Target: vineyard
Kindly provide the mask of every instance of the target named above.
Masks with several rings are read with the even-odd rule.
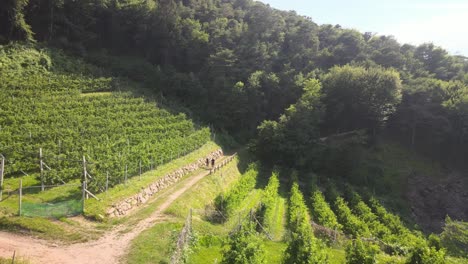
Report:
[[[88,189],[94,192],[101,192],[134,176],[199,148],[210,139],[210,131],[206,128],[198,128],[183,114],[174,114],[162,108],[154,102],[148,102],[127,92],[118,92],[125,80],[111,77],[98,67],[87,64],[80,60],[70,58],[57,51],[32,48],[21,46],[0,47],[0,147],[0,152],[5,158],[5,178],[34,175],[43,185],[60,184],[83,178],[84,159],[88,178]]]
[[[232,172],[219,172],[204,180],[201,186],[185,196],[174,206],[169,209],[168,214],[178,215],[182,219],[191,207],[193,214],[193,227],[194,236],[187,252],[186,263],[349,263],[463,263],[462,259],[446,256],[446,250],[435,235],[427,236],[418,231],[409,229],[399,217],[387,211],[378,199],[372,196],[361,195],[349,186],[339,189],[332,184],[321,186],[313,185],[310,191],[306,191],[296,182],[279,181],[280,173],[273,170],[265,186],[259,189],[256,185],[262,172],[260,164],[251,164],[244,173],[233,180]],[[233,182],[214,197],[215,186],[219,186],[219,182]],[[214,190],[208,194],[200,195],[201,190]],[[131,255],[142,254],[138,250]]]

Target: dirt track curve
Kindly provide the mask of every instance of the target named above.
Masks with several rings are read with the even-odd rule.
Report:
[[[75,263],[92,264],[115,264],[124,256],[128,249],[132,240],[138,236],[141,232],[166,218],[163,213],[171,204],[185,192],[203,178],[209,174],[209,171],[203,171],[200,173],[191,177],[177,190],[169,195],[163,203],[147,218],[141,221],[130,231],[122,234],[120,231],[126,229],[127,225],[118,226],[97,240],[93,241],[62,246],[53,245],[52,242],[20,235],[0,231],[0,257],[4,257],[8,258],[12,257],[14,251],[16,251],[16,255],[26,259],[32,263],[63,264]]]

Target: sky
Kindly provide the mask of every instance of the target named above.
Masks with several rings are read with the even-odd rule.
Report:
[[[407,43],[415,45],[431,42],[445,49],[450,53],[468,56],[468,0],[360,0],[259,0],[275,8],[283,10],[295,10],[298,14],[310,17],[316,24],[338,24],[345,28],[352,28],[364,32],[372,32],[382,35],[392,35],[401,43]]]

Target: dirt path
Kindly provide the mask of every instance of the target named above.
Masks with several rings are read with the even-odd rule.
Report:
[[[163,213],[170,205],[186,191],[203,178],[209,174],[209,171],[202,171],[202,172],[187,179],[181,187],[166,197],[165,201],[147,218],[141,221],[129,232],[121,234],[121,231],[128,227],[125,224],[117,227],[96,241],[74,244],[66,246],[60,246],[54,245],[50,242],[25,236],[18,235],[4,232],[0,232],[0,257],[11,257],[16,250],[16,255],[27,259],[34,263],[61,264],[76,263],[95,264],[113,264],[118,263],[122,256],[124,256],[129,247],[132,240],[138,236],[141,232],[159,222],[166,220],[168,219]]]

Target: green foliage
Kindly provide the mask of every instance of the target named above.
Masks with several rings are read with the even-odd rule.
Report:
[[[388,70],[381,68],[372,68],[366,69],[362,67],[345,66],[341,67],[334,67],[322,79],[324,93],[326,95],[324,100],[327,108],[326,119],[326,127],[330,132],[349,131],[359,129],[376,129],[382,126],[384,122],[395,110],[397,105],[401,99],[401,83],[398,72],[392,70]]]
[[[44,51],[23,47],[9,46],[0,48],[0,61],[3,69],[0,73],[0,89],[4,95],[0,99],[2,106],[0,121],[2,125],[0,141],[2,152],[7,157],[6,176],[14,176],[24,172],[37,174],[39,170],[38,163],[39,148],[43,148],[44,162],[52,169],[44,171],[46,183],[56,183],[82,178],[82,155],[86,156],[89,163],[87,169],[92,178],[87,187],[95,192],[104,190],[107,172],[109,172],[109,186],[113,186],[124,181],[125,165],[128,166],[128,177],[138,174],[140,160],[144,171],[198,148],[210,139],[209,129],[198,129],[182,114],[175,115],[143,100],[124,93],[80,94],[80,91],[108,90],[113,79],[80,76],[68,73],[66,68],[60,73],[52,70],[53,61]],[[57,60],[66,60],[60,54]]]
[[[353,191],[351,191],[349,200],[351,205],[352,211],[355,215],[365,222],[369,229],[372,235],[380,239],[386,240],[387,236],[391,235],[391,231],[383,224],[379,220],[377,216],[373,213],[371,208],[361,199],[360,195]]]
[[[346,264],[372,264],[376,263],[376,255],[379,251],[378,247],[369,243],[362,242],[361,239],[357,239],[350,241],[346,247]]]
[[[29,41],[34,41],[33,36],[33,32],[31,29],[30,25],[27,24],[25,20],[25,7],[29,4],[30,0],[7,0],[2,2],[0,6],[0,24],[3,26],[0,30],[0,36],[4,35],[3,36],[10,40]]]
[[[256,264],[265,263],[265,252],[261,241],[255,230],[255,224],[249,222],[240,226],[239,226],[238,230],[231,234],[228,240],[228,247],[223,253],[223,258],[221,263],[226,264],[245,264],[249,263]]]
[[[218,196],[215,200],[215,205],[217,209],[227,217],[230,217],[235,211],[241,203],[254,188],[256,184],[256,180],[258,175],[258,171],[257,164],[249,164],[249,167],[246,172],[242,175],[241,179],[228,191]]]
[[[369,225],[376,236],[380,238],[387,243],[388,248],[391,253],[403,255],[407,254],[411,249],[420,245],[426,245],[427,243],[420,233],[412,232],[407,228],[404,225],[398,216],[390,213],[380,204],[378,200],[372,197],[369,201],[369,205],[373,212],[377,217],[379,222],[372,222]],[[368,209],[366,209],[367,213]]]
[[[135,239],[131,241],[129,252],[125,259],[125,262],[133,264],[142,263],[170,263],[170,257],[176,245],[178,235],[184,223],[176,222],[165,222],[163,223],[159,223],[144,231]]]
[[[289,228],[292,232],[296,232],[296,227],[297,229],[302,221],[309,223],[310,219],[307,207],[305,203],[303,195],[300,191],[297,182],[294,182],[291,188],[288,207],[288,216]]]
[[[295,181],[291,189],[288,212],[289,224],[289,228],[291,232],[291,236],[284,256],[283,263],[328,263],[328,258],[323,250],[323,244],[318,239],[314,237],[307,208],[302,194],[297,183]]]
[[[323,106],[320,100],[322,95],[320,82],[315,79],[308,79],[303,82],[303,95],[295,104],[286,109],[286,112],[279,119],[279,121],[264,121],[258,128],[258,136],[255,148],[258,155],[263,159],[288,166],[297,165],[305,165],[314,158],[317,151],[317,146],[316,142],[319,135],[319,124],[321,120],[323,112]]]
[[[269,229],[273,228],[274,219],[276,218],[275,213],[276,209],[276,205],[279,198],[278,191],[280,184],[278,177],[278,172],[274,171],[270,177],[268,183],[263,192],[262,199],[262,204],[264,208],[263,220],[263,224],[265,228]]]
[[[405,227],[401,221],[398,216],[392,214],[387,212],[387,211],[380,203],[376,198],[372,197],[369,201],[369,205],[372,209],[374,213],[378,216],[380,221],[391,230],[392,233],[397,234],[401,234],[407,231],[406,227]]]
[[[67,230],[61,225],[53,222],[45,218],[36,217],[34,218],[24,217],[4,216],[0,218],[0,229],[12,232],[22,232],[26,231],[29,233],[42,238],[56,241],[57,240],[72,242],[76,242],[83,241],[84,237],[80,233],[71,232]]]
[[[313,236],[312,228],[309,223],[305,221],[301,221],[298,225],[296,229],[291,233],[291,237],[286,249],[283,261],[283,263],[287,264],[292,263],[300,263],[317,264],[328,263],[328,257],[323,250],[323,245],[320,240],[319,240]]]
[[[438,250],[434,247],[431,247],[423,245],[418,245],[410,252],[410,256],[408,258],[406,262],[408,264],[442,264],[446,263],[445,258],[445,251],[444,249]]]
[[[441,240],[439,236],[434,234],[430,234],[428,238],[428,245],[429,247],[433,247],[437,250],[440,250],[442,247]]]
[[[447,216],[445,222],[444,231],[441,233],[440,238],[442,244],[447,250],[449,254],[466,258],[468,258],[468,222],[456,221],[452,220],[451,218]]]
[[[342,197],[338,197],[335,201],[334,206],[334,210],[336,215],[339,222],[343,227],[343,231],[347,234],[351,235],[354,238],[363,237],[361,236],[367,237],[371,234],[365,222],[352,213],[350,209],[347,204]]]
[[[342,226],[339,224],[335,215],[326,201],[324,196],[319,190],[315,190],[312,194],[311,201],[311,208],[312,218],[316,223],[332,229],[341,230]]]

